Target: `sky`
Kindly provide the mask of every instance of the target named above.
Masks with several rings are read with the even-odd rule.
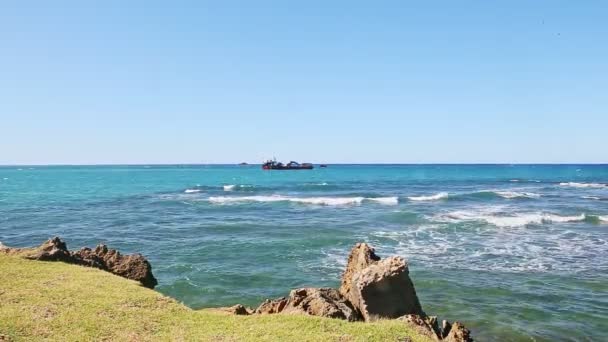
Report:
[[[56,1],[0,0],[0,164],[109,164],[261,162],[265,158],[320,163],[608,163],[608,1],[242,1]]]

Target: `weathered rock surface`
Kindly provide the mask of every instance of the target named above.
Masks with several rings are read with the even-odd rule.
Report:
[[[287,303],[287,299],[284,297],[280,297],[282,298],[275,299],[273,300],[267,299],[263,302],[258,307],[255,311],[256,314],[273,314],[281,312],[284,308]]]
[[[448,332],[443,331],[444,335],[444,341],[453,342],[471,342],[474,340],[471,336],[470,332],[464,325],[459,322],[454,322]]]
[[[221,307],[216,309],[230,314],[237,315],[249,315],[253,313],[253,310],[244,306],[240,304],[236,304],[236,305],[229,307]]]
[[[300,313],[317,316],[344,319],[350,321],[355,321],[360,320],[360,316],[358,312],[352,305],[352,304],[341,295],[338,290],[329,288],[302,288],[291,291],[284,309],[282,313]]]
[[[419,315],[409,314],[398,318],[398,319],[403,321],[415,329],[421,334],[439,341],[441,338],[441,334],[436,327],[436,317],[423,317]]]
[[[0,251],[5,253],[19,255],[27,259],[45,261],[60,261],[68,263],[98,268],[107,271],[125,278],[137,281],[146,287],[153,288],[157,285],[157,281],[152,273],[151,266],[147,259],[140,254],[124,255],[120,254],[117,250],[108,249],[106,245],[99,245],[93,250],[85,247],[78,251],[74,252],[70,252],[67,248],[66,244],[59,237],[55,237],[34,248],[9,248],[5,246],[0,247]]]
[[[371,265],[381,260],[375,253],[374,249],[366,243],[357,243],[352,249],[349,255],[346,268],[341,280],[340,293],[345,297],[350,300],[350,294],[352,287],[352,279],[354,275]]]
[[[153,288],[157,285],[157,281],[152,273],[150,264],[145,257],[139,254],[125,255],[120,254],[117,250],[110,249],[105,245],[99,245],[93,250],[85,247],[78,251],[72,253],[72,257],[76,263],[87,266],[99,268],[128,279],[139,281],[144,287]]]
[[[360,311],[365,321],[371,321],[386,318],[396,318],[408,314],[413,314],[425,316],[419,301],[413,284],[409,276],[408,266],[404,259],[397,257],[390,257],[373,264],[362,270],[354,274],[352,280],[352,287],[349,294],[349,299],[354,306]]]
[[[351,321],[360,320],[360,315],[354,308],[351,303],[342,296],[338,290],[329,288],[299,288],[291,291],[287,298],[283,297],[272,300],[265,300],[254,312],[258,314],[272,314],[276,313],[293,314],[304,314],[323,317],[343,319]]]

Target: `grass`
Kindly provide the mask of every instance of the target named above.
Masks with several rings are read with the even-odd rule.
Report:
[[[212,310],[193,310],[172,299],[141,286],[135,282],[95,269],[55,262],[30,261],[14,256],[0,254],[0,340],[19,341],[88,341],[92,340],[105,341],[314,341],[431,341],[403,323],[389,320],[372,323],[351,323],[340,320],[300,315],[269,315],[235,316]]]

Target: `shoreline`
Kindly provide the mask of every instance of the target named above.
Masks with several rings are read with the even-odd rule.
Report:
[[[261,317],[271,314],[288,315],[316,316],[356,323],[370,324],[387,320],[400,322],[421,335],[436,341],[442,340],[454,342],[465,341],[473,341],[469,330],[458,322],[451,323],[444,320],[440,326],[436,316],[430,316],[423,311],[410,278],[407,262],[399,257],[391,257],[381,260],[370,246],[364,243],[358,243],[353,248],[349,256],[348,264],[342,278],[340,289],[320,288],[305,288],[292,290],[288,296],[262,302],[255,310],[237,304],[231,307],[206,308],[193,311],[209,311],[241,316]],[[152,273],[152,268],[145,258],[138,254],[122,256],[118,251],[109,249],[104,244],[92,249],[85,247],[78,251],[70,252],[64,242],[56,237],[35,248],[11,248],[0,244],[0,254],[35,261],[55,261],[100,269],[121,277],[139,282],[141,286],[153,289],[157,282]]]

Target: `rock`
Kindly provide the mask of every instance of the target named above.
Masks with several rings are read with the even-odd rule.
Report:
[[[429,317],[424,317],[419,315],[413,314],[409,314],[398,318],[398,319],[403,321],[415,329],[419,333],[428,337],[432,338],[436,340],[440,340],[441,338],[437,331],[433,328],[433,321],[436,322],[436,317],[429,319]]]
[[[236,305],[229,307],[223,307],[216,309],[218,310],[229,313],[235,315],[249,315],[253,313],[253,310],[244,306],[240,304],[236,304]]]
[[[443,338],[447,337],[448,334],[452,326],[450,322],[446,320],[444,320],[442,321],[441,334],[440,333],[442,339]]]
[[[281,312],[284,308],[288,300],[284,297],[282,297],[277,299],[271,300],[267,299],[262,303],[258,307],[255,311],[256,314],[272,314]]]
[[[66,244],[59,237],[55,237],[48,240],[38,247],[25,254],[25,258],[33,260],[46,261],[58,261],[69,262],[72,260],[71,255],[67,248]]]
[[[59,237],[55,237],[34,248],[10,248],[3,245],[0,247],[0,251],[9,254],[21,256],[27,259],[43,261],[60,261],[73,264],[98,268],[112,273],[122,277],[140,282],[144,287],[153,288],[157,285],[157,281],[153,275],[151,270],[151,266],[145,257],[139,254],[122,256],[117,250],[110,250],[104,245],[98,245],[94,251],[86,247],[76,252],[70,252],[67,248],[66,244]]]
[[[444,341],[453,342],[472,342],[474,338],[472,338],[469,330],[462,324],[458,322],[454,322],[449,330],[448,334],[444,337]]]
[[[352,279],[354,275],[369,266],[379,261],[381,259],[375,253],[372,247],[365,243],[357,243],[352,249],[348,258],[347,266],[341,280],[341,285],[339,290],[342,295],[348,299],[350,299],[350,294],[352,287]]]
[[[323,317],[343,319],[350,321],[355,321],[360,320],[360,316],[358,312],[352,305],[352,304],[341,295],[338,290],[329,288],[299,288],[291,291],[284,309],[280,312],[287,313],[299,313]]]
[[[272,300],[265,300],[254,312],[258,314],[272,314],[276,313],[293,314],[304,314],[323,317],[343,319],[350,321],[362,320],[359,313],[348,300],[341,295],[338,290],[330,288],[299,288],[291,291],[287,298],[283,297]]]
[[[409,275],[408,266],[404,259],[397,257],[391,257],[377,262],[354,274],[352,280],[351,289],[349,293],[349,299],[354,306],[360,311],[365,321],[371,321],[384,318],[397,318],[404,315],[411,314],[415,314],[423,317],[427,316],[423,312],[414,287]]]
[[[110,249],[105,245],[99,245],[93,250],[87,248],[83,248],[79,251],[72,253],[74,263],[78,263],[86,266],[99,268],[128,279],[139,281],[144,287],[153,288],[157,285],[157,281],[151,271],[151,266],[145,257],[139,254],[135,254],[123,256],[116,250]]]

